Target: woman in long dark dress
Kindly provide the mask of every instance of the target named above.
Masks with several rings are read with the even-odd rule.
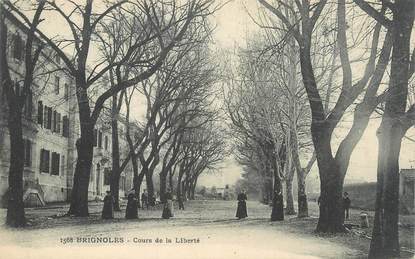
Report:
[[[170,191],[168,190],[165,195],[165,199],[163,211],[162,216],[163,219],[170,219],[168,218],[173,217],[173,206],[172,195]]]
[[[284,214],[283,201],[283,197],[281,192],[274,192],[272,203],[272,210],[271,217],[271,221],[280,221],[284,220]]]
[[[105,197],[104,198],[104,204],[102,212],[102,218],[105,219],[113,219],[114,217],[114,212],[113,207],[114,201],[110,191],[107,191],[107,193]]]
[[[237,201],[238,199],[238,204],[237,209],[236,216],[238,219],[245,218],[249,215],[247,215],[247,210],[246,203],[247,197],[244,190],[242,192],[238,194]]]
[[[137,219],[138,217],[138,206],[137,199],[136,199],[134,194],[132,193],[131,192],[128,196],[128,200],[126,209],[126,213],[125,218],[128,219]]]

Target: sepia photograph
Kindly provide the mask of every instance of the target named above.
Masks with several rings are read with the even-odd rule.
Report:
[[[0,0],[0,259],[107,259],[272,259],[363,258],[376,259],[415,258],[415,0],[32,0]]]

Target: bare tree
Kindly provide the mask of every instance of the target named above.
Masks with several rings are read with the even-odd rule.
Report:
[[[381,12],[365,1],[355,0],[356,4],[369,15],[391,32],[391,39],[393,47],[389,85],[385,101],[385,105],[381,123],[377,133],[379,143],[377,177],[377,189],[374,226],[370,248],[369,258],[384,258],[399,257],[400,252],[398,227],[399,211],[399,158],[402,139],[409,128],[415,125],[415,104],[407,104],[409,81],[414,72],[415,66],[415,50],[410,54],[411,42],[411,34],[413,30],[415,11],[415,2],[410,0],[390,1],[383,1]],[[384,8],[391,10],[391,15],[385,15]]]
[[[368,123],[370,115],[380,102],[384,95],[376,96],[381,81],[388,61],[389,52],[391,47],[390,40],[385,40],[380,56],[377,60],[377,49],[379,37],[380,25],[376,25],[372,40],[370,55],[363,74],[357,82],[353,77],[346,33],[346,8],[345,1],[337,1],[337,42],[342,72],[342,83],[338,99],[330,113],[325,112],[321,91],[318,87],[312,60],[311,50],[313,46],[312,36],[319,18],[323,13],[327,17],[323,10],[327,4],[325,0],[314,3],[307,1],[297,1],[288,5],[282,1],[275,1],[274,5],[265,0],[257,0],[283,24],[286,32],[294,37],[299,47],[300,64],[304,86],[306,90],[312,115],[311,132],[319,170],[321,186],[321,197],[320,216],[316,231],[323,232],[339,232],[344,231],[343,223],[342,198],[343,182],[349,163],[350,157],[354,148],[360,139]],[[365,89],[368,97],[361,102],[355,110],[363,110],[355,113],[355,119],[351,128],[346,136],[342,141],[335,155],[333,155],[331,144],[332,133],[347,110]],[[286,9],[297,19],[292,23],[279,8]]]

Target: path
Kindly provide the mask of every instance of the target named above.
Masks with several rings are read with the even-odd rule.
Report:
[[[119,219],[104,221],[98,219],[86,221],[82,219],[68,218],[60,219],[50,219],[50,224],[45,224],[41,228],[13,231],[1,229],[0,238],[0,247],[2,251],[8,250],[7,258],[79,258],[74,255],[83,255],[83,258],[143,258],[147,259],[158,258],[204,258],[208,259],[223,258],[326,258],[361,258],[362,252],[310,234],[296,233],[288,230],[279,222],[269,222],[269,207],[252,201],[248,202],[249,219],[239,220],[234,219],[235,202],[221,201],[195,201],[187,203],[186,211],[175,211],[175,218],[168,220],[159,219],[161,214],[159,210],[144,211],[140,210],[140,220],[127,221],[121,218],[122,214],[117,215]],[[72,238],[72,242],[65,244],[61,243],[61,238]],[[58,222],[73,221],[69,224],[53,225],[54,220]],[[190,241],[194,243],[175,242],[183,239]],[[164,243],[155,243],[157,238],[163,239]],[[172,244],[166,244],[166,238],[171,240]],[[149,239],[152,243],[141,243]],[[98,242],[98,237],[102,239],[99,244],[92,242]],[[37,210],[44,214],[46,210]],[[117,242],[109,245],[108,241]]]

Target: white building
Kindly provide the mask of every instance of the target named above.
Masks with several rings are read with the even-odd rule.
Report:
[[[47,202],[67,201],[70,197],[76,160],[76,153],[75,142],[79,137],[80,131],[74,82],[72,78],[59,69],[64,64],[50,49],[46,48],[38,63],[41,71],[55,71],[41,77],[36,78],[32,87],[32,92],[28,97],[25,107],[23,123],[24,127],[23,132],[25,142],[24,197],[33,202],[30,193],[38,193],[40,198]],[[89,188],[89,198],[92,199],[105,193],[109,186],[109,180],[112,162],[111,149],[111,119],[102,114],[95,129],[95,144],[93,162]],[[6,13],[6,21],[8,33],[8,60],[12,75],[17,89],[21,86],[24,74],[24,51],[26,27],[17,19],[9,13]],[[7,122],[7,102],[0,86],[0,195],[4,206],[8,187],[8,179],[10,146]],[[130,190],[132,185],[132,170],[130,164],[123,173],[120,182],[120,198],[125,190]],[[121,157],[125,157],[128,152],[128,146],[125,140],[125,125],[120,121],[119,125],[120,135],[120,149]]]

